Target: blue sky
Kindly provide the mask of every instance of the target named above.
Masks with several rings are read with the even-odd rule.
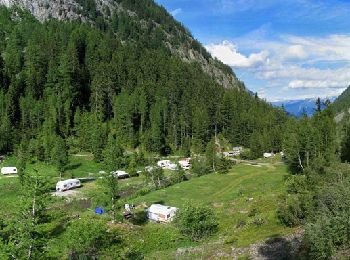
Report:
[[[350,0],[321,0],[317,1],[305,0],[155,0],[160,4],[164,6],[174,17],[185,25],[192,33],[213,55],[232,67],[239,78],[245,82],[247,87],[269,101],[318,97],[327,97],[339,95],[350,83]]]

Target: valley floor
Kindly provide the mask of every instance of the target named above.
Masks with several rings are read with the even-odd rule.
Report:
[[[159,224],[146,222],[135,225],[125,221],[118,225],[122,228],[126,242],[144,253],[146,259],[207,259],[211,258],[230,259],[239,256],[243,259],[257,250],[251,250],[252,246],[257,245],[270,238],[277,239],[294,239],[293,234],[300,232],[296,229],[287,228],[279,223],[276,214],[279,198],[285,189],[284,181],[288,174],[286,165],[278,161],[264,161],[258,165],[238,164],[227,174],[211,174],[196,178],[162,189],[150,192],[142,196],[136,196],[132,194],[144,181],[142,176],[119,181],[119,188],[125,193],[120,202],[138,205],[150,205],[154,203],[159,203],[180,208],[186,203],[203,204],[213,208],[218,218],[219,228],[217,234],[203,241],[193,242],[181,235],[173,224]],[[70,200],[58,199],[56,203],[67,208],[67,214],[73,216],[79,214],[91,214],[92,210],[98,203],[99,189],[96,182],[87,182]],[[7,218],[17,209],[19,178],[10,178],[0,177],[0,217]],[[83,177],[85,171],[85,177],[96,175],[102,166],[92,162],[90,157],[74,156],[70,175]],[[45,170],[54,176],[50,167],[43,165],[37,165],[41,170]],[[88,202],[83,204],[80,199]],[[55,175],[53,185],[57,177]]]

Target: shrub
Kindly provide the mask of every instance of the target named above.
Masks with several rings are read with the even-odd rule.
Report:
[[[177,167],[175,171],[172,171],[170,178],[171,182],[171,183],[176,184],[174,183],[179,183],[186,180],[186,173],[179,164],[178,166],[177,164]]]
[[[280,221],[284,224],[289,227],[293,227],[302,224],[305,218],[305,213],[306,213],[300,200],[300,196],[296,195],[292,195],[288,196],[285,196],[279,206],[277,211],[277,215]]]
[[[204,158],[196,157],[192,159],[191,162],[192,165],[191,170],[192,173],[197,176],[201,176],[206,174],[211,170],[209,169],[208,169],[206,161]]]
[[[180,210],[175,220],[176,225],[179,229],[181,233],[187,236],[193,240],[199,240],[206,237],[211,235],[216,232],[217,232],[218,228],[218,224],[217,219],[212,209],[208,207],[204,206],[194,206],[188,203],[182,210]]]

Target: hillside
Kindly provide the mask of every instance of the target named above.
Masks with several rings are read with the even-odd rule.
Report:
[[[128,0],[63,0],[59,1],[37,0],[0,0],[0,4],[7,6],[19,6],[31,12],[36,18],[42,22],[53,18],[63,21],[82,21],[93,25],[105,31],[109,28],[113,28],[113,32],[121,41],[137,41],[145,35],[154,34],[171,52],[187,62],[195,62],[199,64],[205,72],[226,88],[243,88],[243,85],[238,81],[231,68],[212,58],[203,46],[191,35],[189,31],[176,21],[167,13],[165,9],[157,5],[151,0],[132,1]],[[128,24],[127,28],[121,30],[119,24]]]
[[[336,113],[337,114],[336,119],[337,122],[341,122],[344,118],[350,111],[350,85],[334,102],[332,105],[332,107]]]
[[[48,162],[53,160],[52,149],[62,138],[69,150],[93,152],[96,160],[101,161],[109,136],[123,147],[129,149],[140,148],[146,151],[165,154],[179,152],[186,155],[190,151],[203,152],[206,145],[213,136],[220,134],[231,143],[250,146],[251,134],[267,136],[272,130],[275,141],[268,140],[260,146],[258,154],[265,150],[281,150],[280,125],[271,123],[286,120],[283,112],[243,91],[243,84],[237,81],[231,69],[212,59],[197,41],[190,41],[193,37],[162,8],[149,1],[117,1],[113,10],[99,7],[92,1],[80,1],[82,8],[74,13],[63,0],[58,7],[72,12],[63,16],[64,11],[56,13],[57,4],[32,1],[18,2],[29,9],[41,21],[14,5],[11,9],[1,8],[0,36],[1,40],[0,50],[2,59],[0,63],[1,82],[0,95],[0,152],[5,153],[15,150],[20,143],[26,149],[30,149],[30,154]],[[226,77],[220,77],[220,73],[230,76],[232,85],[222,83]],[[214,64],[213,71],[220,70],[219,74],[208,73],[207,64]],[[186,59],[187,53],[192,53],[191,58]],[[201,53],[200,59],[194,58]],[[79,13],[80,20],[75,19]],[[108,17],[102,12],[103,8]]]

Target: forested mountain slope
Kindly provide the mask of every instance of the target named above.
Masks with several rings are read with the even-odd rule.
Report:
[[[185,29],[161,8],[149,0],[129,1],[108,2],[117,6],[115,11],[106,9],[107,19],[93,1],[76,1],[82,5],[81,14],[87,21],[45,19],[41,22],[28,13],[17,8],[0,7],[0,121],[0,149],[2,153],[14,150],[19,143],[41,160],[50,161],[52,157],[52,146],[63,138],[71,149],[91,151],[97,160],[102,160],[102,151],[106,145],[108,136],[115,139],[126,148],[140,147],[148,151],[165,153],[191,150],[201,152],[213,136],[220,134],[234,144],[249,146],[253,144],[258,154],[265,150],[279,150],[281,146],[282,123],[285,119],[285,113],[248,93],[229,68],[212,59],[200,44],[192,39]],[[56,4],[47,1],[46,6],[38,8],[33,5],[46,3],[39,1],[24,1],[33,4],[32,13],[36,14],[40,8],[55,9]],[[221,73],[214,76],[205,69],[208,64]],[[203,57],[184,60],[188,52]],[[224,84],[225,77],[219,77],[226,74],[233,84]],[[47,17],[55,17],[53,10]],[[184,47],[184,55],[178,55]]]
[[[18,6],[31,12],[38,20],[43,21],[53,18],[63,21],[82,21],[94,25],[104,31],[110,30],[117,38],[123,41],[134,42],[142,41],[146,45],[154,47],[161,44],[167,47],[170,51],[188,62],[196,62],[201,65],[202,69],[220,84],[228,88],[236,87],[242,89],[242,85],[237,79],[230,68],[217,60],[212,58],[199,42],[195,40],[188,30],[169,15],[164,8],[157,5],[151,0],[63,0],[59,1],[39,0],[0,0],[1,3],[7,6]]]
[[[332,105],[332,107],[337,114],[336,119],[337,122],[339,122],[343,121],[345,117],[348,117],[350,110],[350,85],[335,101]]]

